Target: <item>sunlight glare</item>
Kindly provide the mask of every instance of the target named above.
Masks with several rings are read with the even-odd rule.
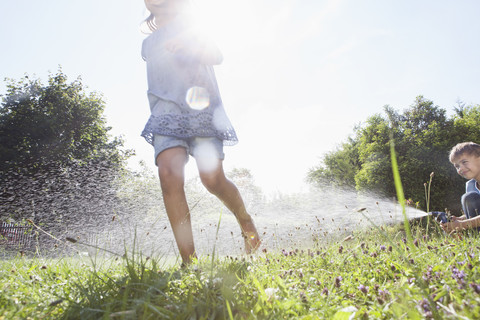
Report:
[[[218,161],[217,152],[215,147],[212,143],[208,141],[210,138],[199,138],[199,140],[206,140],[199,143],[199,144],[195,151],[195,156],[198,166],[199,170],[203,172],[209,172],[217,170]]]
[[[240,49],[245,49],[251,45],[252,39],[252,35],[255,35],[260,27],[260,18],[255,16],[256,12],[252,7],[255,2],[251,1],[239,1],[235,3],[221,0],[195,0],[191,8],[193,21],[199,32],[204,33],[215,41],[220,48],[222,52],[235,52]]]

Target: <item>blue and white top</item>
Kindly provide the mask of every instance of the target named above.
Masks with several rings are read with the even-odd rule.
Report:
[[[477,181],[474,179],[472,179],[466,182],[466,192],[475,192],[480,193],[480,191],[477,186]]]
[[[178,16],[171,22],[156,30],[143,41],[142,48],[142,56],[146,63],[147,69],[148,91],[150,106],[152,110],[164,101],[166,105],[175,104],[177,108],[167,108],[167,111],[152,113],[141,135],[151,144],[155,134],[171,136],[183,139],[198,137],[216,137],[223,141],[224,145],[235,145],[238,141],[236,133],[225,112],[214,73],[213,65],[222,63],[223,58],[220,52],[213,43],[199,36],[188,25],[182,17]],[[173,53],[165,49],[165,43],[173,39],[181,42],[180,50]],[[209,50],[210,54],[201,54],[203,50]]]

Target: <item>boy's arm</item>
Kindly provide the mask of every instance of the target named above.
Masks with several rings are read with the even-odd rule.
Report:
[[[451,219],[452,221],[461,220],[459,221],[464,220],[466,219],[466,215],[465,214],[461,216],[456,217],[458,216],[453,216],[452,214]]]
[[[460,220],[458,219],[448,223],[445,223],[441,224],[443,230],[447,232],[448,233],[452,231],[458,231],[476,228],[480,226],[480,216],[476,216],[476,217],[469,219]]]
[[[476,217],[460,221],[460,223],[465,231],[466,228],[467,229],[471,229],[475,228],[480,227],[480,216],[476,216]]]

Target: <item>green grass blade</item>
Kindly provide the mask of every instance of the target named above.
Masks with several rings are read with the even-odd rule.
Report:
[[[403,189],[400,177],[394,143],[393,138],[390,141],[390,148],[392,168],[394,180],[394,183],[397,195],[397,198],[401,206],[404,219],[404,225],[407,237],[407,242],[408,240],[410,246],[414,248],[413,243],[413,239],[407,215],[406,216],[405,199]]]

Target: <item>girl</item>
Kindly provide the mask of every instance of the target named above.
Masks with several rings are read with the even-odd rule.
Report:
[[[190,263],[195,256],[195,251],[189,210],[184,191],[184,168],[188,160],[189,154],[195,158],[201,180],[207,190],[218,197],[234,214],[240,226],[245,242],[245,249],[248,254],[259,248],[260,240],[253,221],[247,211],[237,187],[225,177],[222,162],[224,158],[223,145],[232,145],[238,142],[236,134],[224,111],[212,65],[221,64],[223,57],[214,44],[196,33],[183,13],[188,0],[144,0],[150,15],[145,22],[152,32],[144,41],[142,47],[142,56],[147,66],[148,93],[151,115],[142,133],[146,140],[154,146],[155,156],[166,211],[184,264]]]

